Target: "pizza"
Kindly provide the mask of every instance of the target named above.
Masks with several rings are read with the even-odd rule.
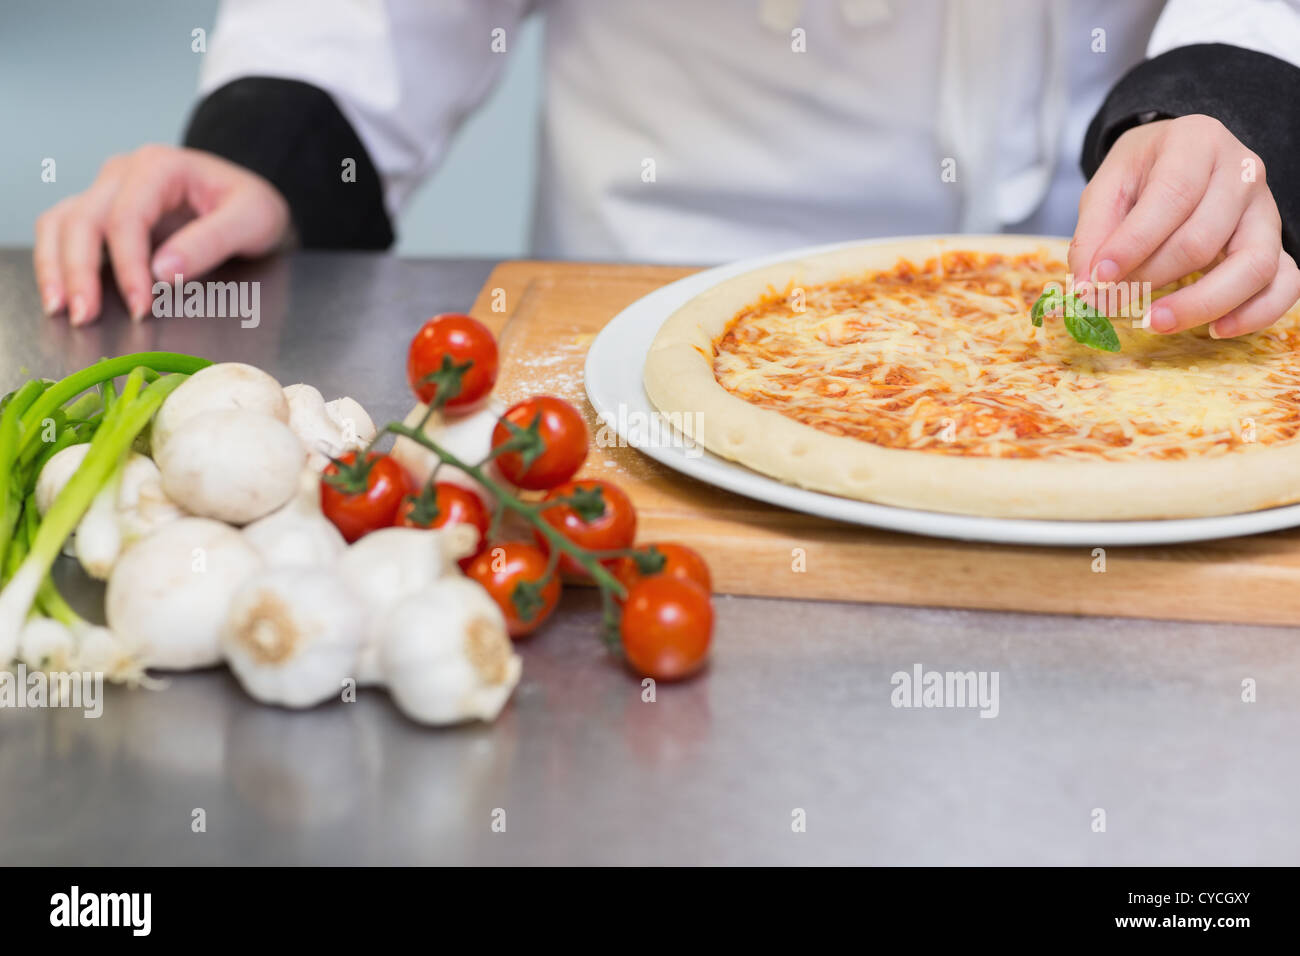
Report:
[[[782,481],[822,492],[889,505],[974,515],[1051,519],[1106,520],[1188,517],[1243,512],[1300,501],[1300,311],[1294,309],[1273,327],[1238,339],[1214,340],[1204,328],[1171,335],[1152,333],[1130,318],[1115,318],[1120,351],[1102,352],[1073,340],[1058,317],[1035,329],[1029,318],[1031,306],[1049,283],[1066,283],[1066,241],[1049,237],[957,236],[860,244],[773,265],[721,282],[674,312],[658,332],[647,357],[644,379],[649,399],[675,425],[713,452]]]

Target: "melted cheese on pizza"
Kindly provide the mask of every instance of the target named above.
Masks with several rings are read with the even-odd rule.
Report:
[[[1204,328],[1173,335],[1152,334],[1125,317],[1114,320],[1123,348],[1116,354],[1098,352],[1072,340],[1057,317],[1034,329],[1027,312],[1048,281],[1063,281],[1067,266],[1044,256],[1014,256],[953,252],[918,266],[901,260],[895,268],[805,289],[774,290],[738,313],[714,345],[714,373],[720,385],[745,401],[778,412],[817,429],[889,447],[946,454],[1013,458],[1064,457],[1093,459],[1176,458],[1222,454],[1250,442],[1281,444],[1300,434],[1300,327],[1294,312],[1268,330],[1233,340],[1212,340]]]

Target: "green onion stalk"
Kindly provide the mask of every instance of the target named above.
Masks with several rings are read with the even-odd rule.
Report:
[[[23,419],[46,388],[46,382],[33,380],[28,382],[10,396],[0,417],[0,481],[4,482],[3,499],[0,503],[0,556],[7,555],[11,541],[20,518],[23,493],[17,466],[20,457],[23,429]]]
[[[112,477],[126,454],[166,399],[192,373],[210,364],[205,358],[169,352],[147,352],[106,359],[54,383],[32,380],[11,394],[0,415],[0,478],[4,483],[0,499],[0,571],[8,578],[0,594],[0,667],[14,657],[23,625],[34,608],[52,603],[46,583],[52,564],[99,492]],[[35,515],[31,492],[41,468],[58,449],[89,441],[87,455],[41,519]],[[122,375],[127,376],[119,391],[114,383]],[[102,386],[102,395],[82,394]],[[43,587],[46,601],[38,603]]]

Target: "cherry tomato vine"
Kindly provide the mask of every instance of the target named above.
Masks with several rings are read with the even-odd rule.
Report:
[[[579,411],[563,399],[542,394],[515,404],[498,419],[487,454],[480,461],[465,461],[424,432],[433,415],[446,408],[465,410],[485,398],[494,385],[499,366],[498,347],[488,328],[468,316],[443,314],[428,320],[412,340],[406,369],[413,392],[428,408],[415,426],[393,421],[383,427],[362,453],[335,459],[322,480],[322,497],[353,531],[368,520],[376,527],[395,524],[426,528],[466,522],[480,529],[480,549],[462,562],[462,568],[501,605],[512,637],[524,637],[549,617],[561,596],[561,571],[595,584],[602,599],[602,637],[640,675],[670,681],[695,674],[707,660],[713,623],[708,566],[696,552],[675,542],[634,548],[636,511],[625,493],[607,480],[572,480],[588,454],[587,427]],[[438,460],[422,488],[406,488],[395,498],[386,490],[379,505],[371,502],[372,474],[388,475],[391,458],[374,450],[384,435],[407,439],[434,454]],[[532,528],[533,541],[496,541],[496,530],[507,512],[516,515]],[[488,492],[491,500],[485,507],[476,492],[436,480],[443,465],[464,472]],[[514,489],[546,492],[541,501],[523,498]]]

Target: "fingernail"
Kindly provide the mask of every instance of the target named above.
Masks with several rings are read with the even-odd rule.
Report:
[[[86,303],[84,297],[80,295],[75,295],[71,301],[69,311],[69,316],[72,326],[81,325],[85,323],[89,320],[89,311]]]
[[[1166,307],[1157,305],[1152,307],[1149,313],[1149,327],[1158,332],[1169,332],[1174,330],[1176,323],[1175,317],[1171,310]]]
[[[141,321],[144,317],[148,309],[148,299],[144,296],[138,293],[130,293],[127,297],[128,309],[130,317],[132,321]]]
[[[159,280],[169,282],[173,281],[176,275],[184,273],[180,256],[172,252],[165,252],[158,255],[153,261],[151,267],[155,278]]]
[[[54,286],[49,286],[45,288],[43,295],[43,308],[47,316],[53,315],[59,308],[61,304],[61,295],[59,289]]]
[[[1119,277],[1120,271],[1117,263],[1112,260],[1106,259],[1100,262],[1094,269],[1092,279],[1097,282],[1109,282],[1113,281]]]
[[[1210,324],[1209,329],[1210,338],[1217,339],[1229,338],[1236,335],[1238,331],[1238,321],[1234,318],[1228,317],[1224,317]]]

